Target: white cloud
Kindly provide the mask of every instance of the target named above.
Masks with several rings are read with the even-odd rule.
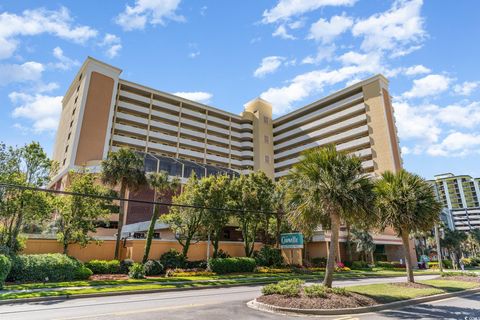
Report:
[[[40,79],[45,68],[41,63],[30,61],[20,64],[8,64],[0,65],[0,86],[9,84],[10,83],[19,82],[36,81]]]
[[[306,57],[302,60],[302,64],[318,64],[324,61],[328,61],[332,60],[334,54],[336,49],[335,45],[329,45],[331,46],[320,47],[318,48],[317,53],[315,56],[308,56]]]
[[[426,143],[433,143],[438,141],[441,133],[441,129],[436,120],[435,117],[432,117],[430,111],[438,107],[429,105],[413,106],[407,102],[403,101],[394,101],[393,106],[394,106],[396,122],[399,137],[402,139],[408,140],[412,139]]]
[[[13,104],[18,106],[13,110],[12,115],[15,118],[21,118],[26,119],[32,122],[32,131],[35,133],[40,133],[46,131],[56,131],[62,107],[62,96],[50,96],[39,94],[32,95],[19,92],[11,92],[9,97]]]
[[[74,25],[73,20],[68,9],[62,6],[58,11],[52,11],[44,9],[24,10],[21,15],[6,12],[0,13],[0,59],[10,58],[17,48],[19,41],[18,36],[31,36],[46,33],[81,44],[92,38],[96,37],[98,32],[94,29],[88,26],[78,26]]]
[[[195,52],[190,52],[188,56],[188,57],[193,59],[200,55],[200,51],[193,51]]]
[[[289,34],[284,24],[277,27],[277,28],[272,34],[272,36],[277,37],[279,37],[283,39],[292,40],[296,39],[293,35]]]
[[[468,96],[476,89],[480,86],[480,82],[474,82],[466,81],[461,84],[458,84],[454,86],[454,92],[457,94],[461,95]]]
[[[476,153],[476,154],[480,154],[480,134],[470,133],[464,133],[456,131],[447,135],[441,142],[442,143],[432,145],[427,149],[427,153],[432,156],[439,156],[460,157],[465,156]]]
[[[100,46],[105,48],[106,49],[105,53],[109,58],[113,58],[117,56],[119,52],[122,48],[121,39],[117,36],[113,34],[107,33],[106,33],[103,40],[100,44]]]
[[[211,99],[213,96],[211,93],[198,91],[196,92],[179,92],[173,93],[174,95],[182,97],[186,99],[194,101],[205,104],[209,103]]]
[[[78,66],[80,63],[78,61],[65,56],[63,50],[59,47],[58,46],[53,49],[53,55],[58,61],[59,62],[52,63],[52,66],[59,69],[64,70],[68,70],[70,69],[74,66]]]
[[[322,18],[317,21],[311,25],[310,32],[308,36],[309,39],[313,39],[321,42],[325,44],[332,42],[335,38],[349,29],[353,24],[353,19],[342,15],[343,16],[334,16],[328,21]]]
[[[449,105],[443,108],[439,107],[435,111],[431,116],[436,118],[440,121],[453,127],[474,128],[480,125],[480,102],[474,102],[466,105],[456,104]]]
[[[265,23],[272,23],[276,22],[280,20],[288,20],[290,17],[300,15],[312,11],[316,10],[322,7],[329,6],[350,6],[354,4],[357,0],[279,0],[276,6],[269,10],[264,10],[262,22]]]
[[[404,71],[405,75],[409,75],[409,76],[413,75],[426,74],[430,73],[432,71],[430,69],[422,65],[416,65],[404,69]]]
[[[423,0],[396,0],[392,6],[392,8],[385,12],[375,14],[366,19],[360,20],[356,22],[352,29],[353,36],[363,37],[361,48],[366,51],[375,50],[386,50],[405,51],[402,55],[407,54],[411,45],[420,42],[426,35],[423,25],[424,20],[420,14],[421,8],[423,4]]]
[[[253,75],[258,78],[261,78],[268,74],[275,72],[282,64],[285,59],[284,57],[278,56],[269,56],[264,58],[263,58],[259,67],[254,71]]]
[[[451,79],[443,75],[431,74],[423,78],[414,80],[412,89],[404,93],[403,96],[407,98],[418,98],[435,95],[439,94],[447,90],[450,83]]]
[[[144,29],[147,23],[154,25],[165,25],[167,20],[181,22],[186,21],[184,17],[176,13],[181,0],[135,0],[134,6],[126,5],[125,10],[116,17],[116,23],[120,25],[124,30],[129,31],[137,29]]]

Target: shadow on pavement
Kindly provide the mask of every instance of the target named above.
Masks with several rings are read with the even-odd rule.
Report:
[[[386,317],[391,317],[397,319],[422,319],[426,318],[441,319],[469,319],[473,317],[480,317],[480,309],[478,308],[463,307],[449,306],[440,306],[428,304],[424,304],[422,305],[414,306],[395,310],[380,312],[379,315]]]

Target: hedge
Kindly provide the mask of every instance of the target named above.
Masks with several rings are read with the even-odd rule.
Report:
[[[186,257],[175,249],[171,248],[168,252],[163,253],[159,259],[164,268],[167,269],[185,268],[187,261]]]
[[[150,276],[160,275],[163,271],[164,268],[160,261],[156,260],[149,260],[143,265],[144,269],[145,275]]]
[[[234,273],[239,272],[254,272],[256,265],[255,259],[242,257],[238,257],[236,258],[213,258],[209,260],[209,265],[212,271],[218,274]]]
[[[120,262],[121,261],[115,260],[91,260],[84,265],[91,270],[92,270],[93,274],[116,274],[121,273]]]
[[[17,282],[54,282],[78,280],[83,280],[87,279],[92,275],[92,271],[86,267],[78,260],[59,253],[53,254],[45,254],[19,255],[12,258],[12,267],[7,279],[8,281]]]
[[[0,289],[2,289],[6,278],[9,273],[11,269],[11,263],[10,259],[6,256],[4,255],[0,255]]]
[[[255,251],[254,253],[254,257],[257,265],[259,266],[272,267],[279,267],[283,265],[284,265],[284,260],[280,249],[274,248],[267,246],[263,246],[259,251]]]

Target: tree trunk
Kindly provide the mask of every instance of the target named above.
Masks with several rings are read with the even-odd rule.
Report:
[[[371,260],[371,264],[374,265],[375,265],[374,253],[372,250],[370,253]]]
[[[68,243],[65,243],[64,241],[63,246],[63,253],[64,255],[68,255]]]
[[[214,232],[214,237],[212,241],[213,251],[213,258],[217,258],[218,253],[219,241],[219,235],[218,230]]]
[[[182,254],[184,257],[188,257],[188,253],[190,245],[191,239],[190,235],[185,241],[185,242],[182,249]]]
[[[155,205],[154,210],[149,227],[147,234],[144,252],[144,255],[142,261],[143,264],[147,262],[149,255],[150,250],[154,232],[155,228],[156,221],[158,220],[159,214],[159,205]]]
[[[403,244],[405,252],[406,269],[407,275],[407,281],[411,283],[415,283],[414,278],[410,253],[410,251],[409,234],[407,230],[403,229],[402,228],[401,235]]]
[[[119,217],[117,233],[115,248],[115,250],[114,259],[118,260],[119,258],[119,254],[121,242],[121,234],[123,226],[123,222],[125,213],[125,204],[123,200],[120,200]],[[123,199],[125,198],[126,188],[125,184],[122,180],[120,188],[120,198]]]
[[[279,248],[280,248],[280,243],[281,225],[281,215],[279,214],[277,214],[276,219],[276,247]]]
[[[337,213],[330,213],[331,225],[331,232],[330,249],[328,255],[326,268],[325,277],[323,283],[324,287],[325,286],[331,289],[333,280],[333,276],[335,269],[335,258],[336,260],[338,246],[339,230],[340,219]]]
[[[346,240],[346,248],[347,260],[350,262],[352,262],[352,255],[351,240],[350,231],[350,227],[348,223],[346,223],[346,229],[347,233]]]

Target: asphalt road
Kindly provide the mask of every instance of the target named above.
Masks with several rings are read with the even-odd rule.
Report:
[[[194,319],[219,320],[236,319],[302,319],[302,317],[283,316],[252,310],[246,306],[246,302],[260,295],[260,286],[244,286],[229,288],[215,288],[187,291],[105,297],[62,300],[20,304],[0,305],[0,320],[7,320],[26,319],[30,320],[43,319],[53,320],[108,319],[136,320],[145,319]],[[480,293],[466,297],[446,299],[441,301],[427,303],[395,310],[372,313],[349,317],[322,317],[322,319],[340,319],[344,320],[363,319],[420,319],[424,318],[437,319],[457,319],[480,320]],[[337,281],[334,285],[341,286],[384,282],[405,281],[403,277],[395,278],[381,278]],[[417,280],[433,278],[431,276],[418,276]]]

